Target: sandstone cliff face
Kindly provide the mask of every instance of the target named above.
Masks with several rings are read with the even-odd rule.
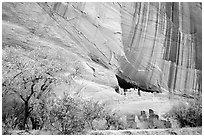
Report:
[[[3,30],[2,37],[3,47],[19,45],[32,48],[43,47],[47,47],[63,51],[65,56],[69,57],[66,61],[70,63],[70,68],[80,67],[80,76],[74,79],[74,86],[83,94],[106,98],[111,97],[119,97],[120,95],[116,94],[114,89],[119,85],[115,74],[127,81],[145,89],[160,91],[179,91],[182,93],[194,93],[201,92],[202,68],[202,6],[198,3],[3,3],[2,8]],[[69,85],[60,85],[56,90],[62,90]]]
[[[121,12],[122,20],[121,24],[122,30],[122,39],[126,56],[129,62],[122,61],[121,64],[125,76],[128,76],[131,80],[138,81],[148,88],[152,86],[152,85],[164,87],[165,89],[174,90],[190,93],[196,91],[201,91],[202,51],[202,32],[201,9],[198,3],[133,3],[124,5]]]

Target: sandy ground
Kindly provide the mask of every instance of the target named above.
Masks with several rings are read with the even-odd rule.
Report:
[[[140,111],[144,110],[147,114],[149,109],[153,109],[157,115],[161,116],[169,111],[174,105],[177,105],[184,100],[178,99],[176,97],[169,99],[169,95],[164,93],[152,93],[142,92],[140,97],[136,92],[131,92],[133,93],[129,93],[122,99],[114,101],[110,107],[113,108],[114,111],[118,111],[123,114],[140,114]]]
[[[197,127],[199,128],[190,128],[172,129],[144,129],[130,130],[132,129],[126,130],[99,130],[95,131],[91,130],[90,131],[86,131],[83,133],[80,134],[85,135],[202,135],[202,127]],[[47,131],[41,130],[32,130],[28,131],[12,130],[14,131],[10,131],[11,135],[55,135],[58,133],[56,132]]]
[[[91,131],[88,133],[86,134],[95,135],[202,135],[202,127],[198,127],[200,128],[189,128],[173,129],[149,129],[133,130],[113,130],[97,131]]]

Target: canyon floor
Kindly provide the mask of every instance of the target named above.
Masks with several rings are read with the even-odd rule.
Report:
[[[164,93],[153,93],[141,92],[141,96],[137,95],[137,91],[132,91],[134,92],[128,92],[125,97],[123,94],[120,99],[111,101],[109,107],[115,111],[119,112],[123,115],[132,114],[136,114],[140,113],[141,110],[145,110],[147,113],[150,108],[154,110],[156,114],[158,114],[162,119],[162,115],[166,113],[175,105],[179,104],[180,101],[184,102],[185,98],[182,98],[178,96],[172,96],[169,100],[169,95]],[[161,129],[138,129],[116,130],[88,130],[81,134],[85,135],[202,135],[202,127],[192,128],[189,127],[185,128],[171,127],[173,128]],[[53,135],[58,133],[53,131],[39,130],[31,130],[27,131],[21,130],[14,130],[12,131],[8,131],[13,135]]]
[[[196,128],[182,128],[164,129],[143,129],[131,130],[133,129],[127,130],[104,130],[88,131],[83,134],[84,135],[202,135],[202,127],[198,127]],[[13,130],[15,131],[10,131],[11,135],[54,135],[57,133],[53,132],[40,130],[35,130],[27,131]]]
[[[140,111],[144,110],[144,111],[148,112],[149,109],[153,109],[157,115],[161,116],[166,113],[174,106],[180,104],[178,103],[184,102],[187,100],[177,95],[173,95],[171,96],[167,93],[155,93],[141,92],[141,96],[137,95],[137,89],[136,91],[128,92],[126,96],[123,95],[122,98],[121,98],[117,100],[111,101],[110,106],[113,110],[118,111],[123,114],[140,114]]]
[[[113,130],[97,131],[92,131],[87,134],[94,135],[202,135],[202,128],[198,127],[200,128],[182,128],[178,129],[180,128],[172,129],[146,129],[130,130]]]

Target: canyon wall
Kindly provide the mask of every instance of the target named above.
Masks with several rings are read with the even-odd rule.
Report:
[[[200,3],[129,3],[122,6],[121,15],[122,38],[125,54],[129,62],[121,61],[123,74],[132,80],[136,81],[140,81],[140,83],[147,87],[151,87],[153,85],[158,87],[160,86],[171,91],[180,91],[184,93],[190,93],[192,92],[201,91],[202,63],[202,9]]]
[[[3,35],[3,47],[17,43],[20,45],[29,46],[33,48],[40,45],[67,51],[67,56],[71,56],[80,63],[81,71],[81,76],[75,80],[75,85],[83,85],[81,91],[87,91],[91,94],[95,94],[96,88],[99,95],[108,93],[115,96],[115,88],[119,85],[115,75],[136,86],[148,90],[166,92],[176,92],[188,94],[194,94],[202,91],[202,5],[199,3],[109,3],[90,3],[85,3],[2,3]],[[22,26],[25,30],[17,31]],[[19,26],[14,30],[12,30],[13,26]],[[27,44],[22,41],[27,39]]]

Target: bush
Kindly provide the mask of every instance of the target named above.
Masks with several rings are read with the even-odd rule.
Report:
[[[104,115],[105,120],[106,118],[107,124],[107,130],[110,130],[112,126],[115,130],[122,130],[127,128],[124,122],[121,121],[123,120],[121,120],[119,115],[117,113],[113,113],[113,114],[109,112],[105,112]]]
[[[96,130],[94,129],[98,126],[94,126],[94,122],[102,120],[106,120],[104,122],[106,121],[106,126],[108,130],[112,127],[117,130],[121,129],[125,129],[124,123],[120,120],[120,116],[115,113],[111,113],[106,110],[104,105],[92,100],[85,100],[79,97],[73,97],[69,95],[65,94],[63,98],[62,99],[52,100],[52,102],[48,105],[50,106],[49,115],[48,117],[50,126],[50,130],[55,130],[59,131],[59,134],[67,135],[80,134],[84,132],[85,130],[89,129]]]
[[[14,98],[13,98],[10,96],[6,97],[7,98],[3,97],[2,100],[3,100],[2,107],[2,124],[5,125],[1,127],[3,128],[6,128],[6,130],[18,128],[22,122],[23,114],[23,103]]]
[[[85,129],[89,129],[90,128],[94,130],[93,121],[95,120],[102,119],[103,117],[104,110],[104,106],[92,100],[85,100],[80,97],[76,97],[76,96],[73,97],[67,94],[66,93],[62,99],[53,100],[51,104],[50,102],[49,119],[49,123],[54,129],[59,131],[61,135],[62,134],[68,134],[66,135],[76,134],[81,134]]]
[[[170,111],[168,115],[179,122],[181,127],[186,127],[188,126],[193,127],[197,127],[202,126],[202,101],[198,99],[198,100],[189,101],[189,104],[188,105],[184,105],[184,104],[178,106],[174,106]]]
[[[85,121],[92,130],[95,130],[93,123],[94,120],[98,119],[102,119],[104,112],[104,106],[93,100],[84,100],[83,103],[83,114]]]
[[[60,132],[60,134],[65,134],[69,135],[73,134],[77,134],[83,131],[84,129],[85,123],[84,119],[83,114],[81,111],[82,107],[81,106],[82,104],[72,97],[67,95],[62,99],[60,99],[58,100],[53,102],[52,107],[49,114],[49,121],[52,127]]]
[[[10,135],[11,133],[9,131],[9,126],[4,124],[2,121],[2,135]]]

